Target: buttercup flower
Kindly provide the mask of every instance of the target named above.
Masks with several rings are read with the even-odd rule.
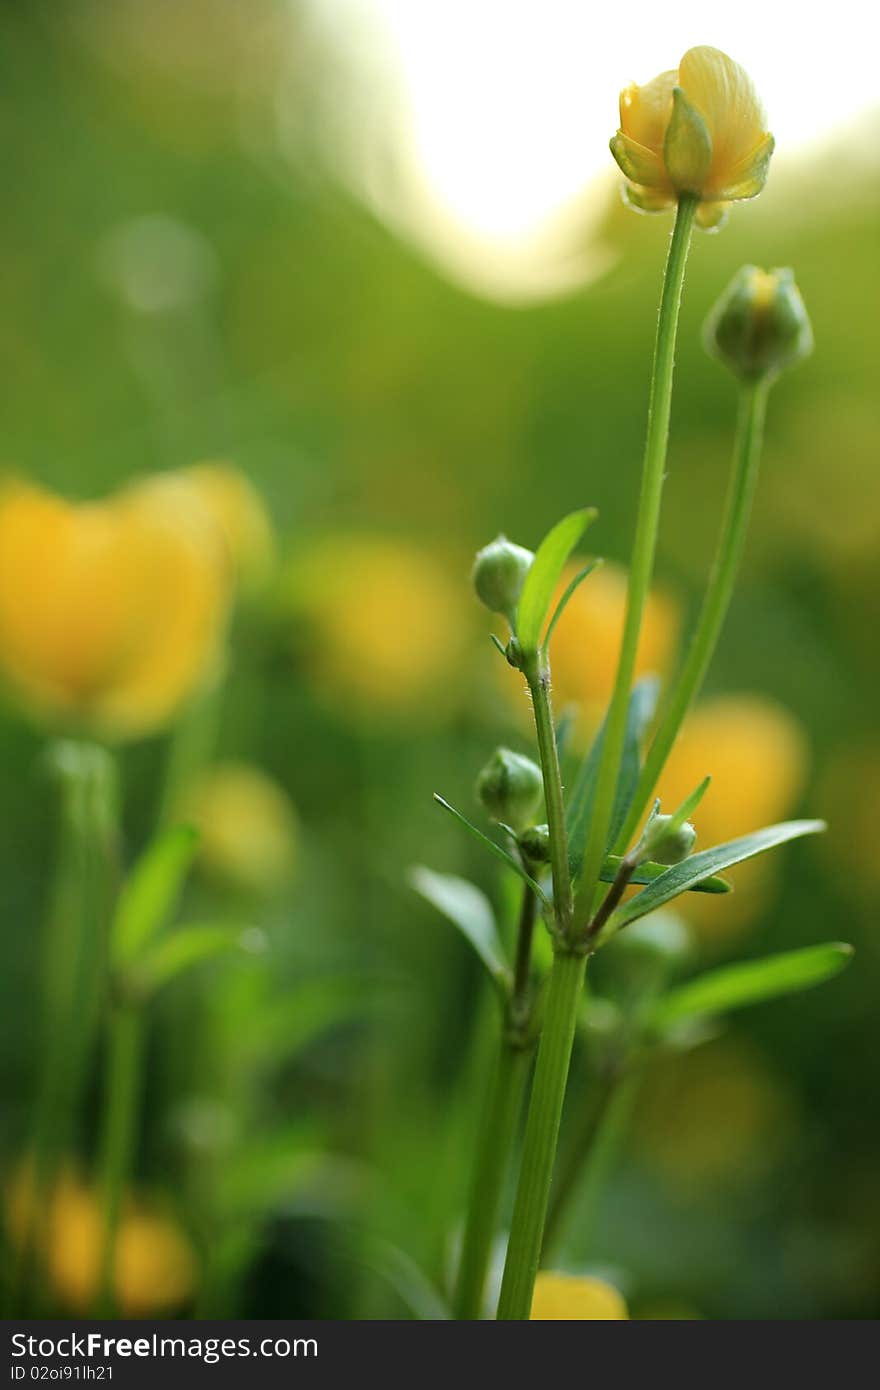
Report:
[[[620,1293],[613,1287],[595,1278],[571,1276],[554,1273],[539,1273],[535,1285],[530,1320],[627,1320],[628,1316],[626,1305]]]
[[[292,876],[296,861],[298,833],[297,818],[292,803],[279,785],[258,768],[244,763],[228,762],[212,766],[203,773],[187,796],[181,809],[181,819],[195,825],[199,831],[198,863],[206,873],[224,883],[249,892],[272,893]]]
[[[110,737],[128,737],[149,732],[166,722],[205,679],[217,660],[227,606],[226,562],[214,527],[201,508],[170,504],[164,494],[137,485],[101,502],[72,503],[28,483],[10,481],[0,488],[0,672],[33,713],[53,721],[96,731]]]
[[[719,226],[730,202],[754,198],[763,189],[775,141],[767,131],[764,113],[752,83],[745,71],[718,49],[702,46],[687,50],[676,70],[666,71],[643,86],[631,83],[620,94],[620,128],[610,143],[612,154],[628,181],[624,191],[628,202],[642,211],[658,211],[673,205],[683,193],[698,197],[697,222],[706,229]]]
[[[168,1313],[180,1307],[191,1295],[195,1281],[195,1259],[192,1248],[181,1231],[167,1216],[129,1194],[124,1201],[117,1236],[114,1275],[114,1295],[121,1316],[138,1317]],[[92,1304],[99,1291],[104,1230],[103,1208],[97,1192],[85,1186],[70,1169],[62,1174],[49,1197],[45,1232],[47,1273],[55,1294],[70,1309],[83,1314]],[[7,1202],[7,1215],[13,1240],[20,1243],[31,1216],[33,1193],[31,1172],[23,1167],[13,1181]]]

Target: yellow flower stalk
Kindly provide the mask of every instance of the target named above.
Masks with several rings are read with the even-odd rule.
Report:
[[[755,198],[764,186],[774,145],[759,98],[749,77],[741,67],[717,48],[701,46],[686,51],[677,70],[665,71],[642,87],[632,82],[620,94],[620,128],[610,142],[611,152],[626,178],[625,195],[630,204],[642,211],[658,211],[673,206],[682,194],[698,198],[696,221],[706,229],[719,226],[731,202]]]
[[[204,681],[218,658],[227,605],[226,565],[215,531],[199,508],[170,505],[167,496],[134,486],[103,502],[72,503],[28,482],[10,481],[0,488],[0,672],[33,715],[53,723],[120,738],[146,734],[163,725]]]
[[[539,1274],[535,1284],[530,1320],[627,1320],[628,1316],[626,1305],[621,1295],[615,1288],[596,1278],[572,1276],[549,1272]]]

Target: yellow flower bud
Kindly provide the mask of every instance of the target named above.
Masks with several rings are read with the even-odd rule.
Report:
[[[145,734],[166,723],[216,666],[227,607],[226,566],[216,532],[201,509],[169,505],[168,498],[134,486],[101,503],[70,503],[40,488],[12,480],[0,488],[0,672],[33,714],[54,722],[97,731],[111,738]]]
[[[596,1278],[572,1276],[555,1273],[540,1273],[536,1280],[530,1316],[531,1320],[627,1320],[628,1316],[626,1305],[620,1293],[610,1285]]]
[[[697,222],[705,228],[717,227],[724,218],[729,202],[754,198],[763,188],[774,145],[773,138],[766,130],[764,112],[750,79],[741,67],[716,48],[702,46],[687,50],[677,70],[666,71],[645,85],[630,84],[620,95],[620,128],[610,142],[612,154],[627,179],[625,194],[630,204],[642,211],[658,211],[672,206],[683,193],[699,198]]]
[[[812,330],[806,310],[790,269],[763,270],[747,265],[738,272],[712,311],[705,326],[704,339],[707,351],[745,381],[772,378],[809,355],[813,346]]]

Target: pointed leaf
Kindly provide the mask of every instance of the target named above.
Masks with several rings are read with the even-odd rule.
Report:
[[[598,514],[594,508],[587,508],[569,514],[550,531],[541,543],[523,584],[517,611],[517,636],[524,652],[536,652],[540,643],[541,633],[548,610],[566,562],[585,531]]]
[[[546,630],[542,644],[542,649],[546,652],[549,646],[555,628],[573,595],[580,586],[602,563],[601,558],[597,557],[592,560],[576,574],[567,587],[556,606]]]
[[[510,973],[491,904],[484,894],[471,883],[456,876],[437,873],[423,866],[416,866],[410,871],[409,880],[412,887],[460,930],[480,959],[498,988],[506,994],[510,981]]]
[[[181,891],[197,847],[198,835],[195,829],[186,825],[178,825],[160,834],[148,847],[133,867],[121,891],[111,930],[111,951],[114,961],[119,964],[131,961],[167,923]]]
[[[656,1029],[663,1030],[686,1019],[718,1014],[812,987],[836,975],[846,967],[853,955],[853,948],[848,944],[832,942],[719,968],[708,972],[670,992],[656,1002],[650,1021]]]
[[[609,835],[609,844],[613,843],[624,821],[637,785],[641,766],[641,750],[645,734],[654,714],[659,690],[659,680],[647,676],[635,685],[629,700],[625,740]],[[606,729],[604,723],[577,775],[567,806],[566,821],[572,876],[576,877],[580,869],[587,830],[592,813],[599,767]]]
[[[818,820],[798,820],[778,824],[695,854],[667,870],[648,887],[617,909],[610,920],[609,928],[613,931],[665,904],[707,877],[795,838],[824,831],[825,823]]]
[[[550,906],[549,901],[540,884],[531,877],[516,858],[477,828],[453,806],[438,794],[434,793],[434,800],[457,820],[471,833],[473,837],[510,868],[533,889],[545,907]]]
[[[669,865],[648,861],[641,864],[630,877],[630,883],[636,885],[644,885],[652,883],[668,871]],[[713,875],[692,885],[688,891],[715,894],[724,894],[731,891],[732,885],[721,876]],[[614,882],[622,861],[622,856],[606,855],[600,875],[600,881],[610,883]]]

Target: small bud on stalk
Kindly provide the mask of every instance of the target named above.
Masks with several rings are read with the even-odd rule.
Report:
[[[519,836],[518,845],[525,859],[534,864],[545,864],[550,862],[550,843],[549,826],[545,824],[531,825]]]
[[[504,535],[499,535],[495,540],[478,552],[472,574],[472,580],[479,599],[491,611],[503,614],[514,629],[516,611],[525,578],[535,558],[532,552],[511,542]]]
[[[738,272],[710,314],[703,332],[706,350],[746,382],[774,378],[809,355],[813,346],[813,336],[806,310],[790,269],[763,270],[747,265]]]
[[[479,774],[476,786],[478,799],[491,819],[520,831],[532,821],[541,804],[543,792],[543,780],[540,768],[528,758],[504,748],[499,748]]]
[[[672,829],[673,816],[657,814],[651,821],[646,830],[639,855],[640,859],[657,863],[672,865],[679,863],[691,853],[696,840],[696,831],[693,825],[686,821]]]

